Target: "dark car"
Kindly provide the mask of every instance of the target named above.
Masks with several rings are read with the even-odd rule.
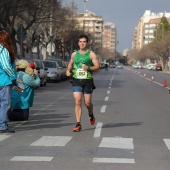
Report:
[[[162,65],[158,63],[156,65],[156,71],[162,71]]]

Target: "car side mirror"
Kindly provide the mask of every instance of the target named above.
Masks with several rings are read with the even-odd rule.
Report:
[[[46,70],[48,70],[48,68],[43,69]]]

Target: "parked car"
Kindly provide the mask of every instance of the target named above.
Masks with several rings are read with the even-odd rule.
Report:
[[[158,71],[162,71],[162,65],[159,63],[156,64],[156,69],[154,70]]]
[[[62,59],[54,58],[52,59],[46,59],[44,60],[57,61],[58,62],[59,68],[61,71],[61,78],[62,82],[64,80],[66,80],[66,68],[67,70],[65,63],[64,65],[64,61]]]
[[[46,68],[48,68],[47,73],[47,80],[50,81],[50,80],[53,81],[57,82],[61,81],[61,68],[60,70],[59,65],[57,61],[47,60],[43,60],[43,62]]]
[[[152,70],[154,68],[155,64],[151,63],[146,66],[146,67],[148,70]]]
[[[102,62],[100,62],[100,69],[101,69],[105,68],[105,64]]]
[[[113,63],[112,63],[108,66],[111,68],[115,68],[117,66]]]
[[[137,69],[139,68],[139,66],[135,64],[131,66],[134,68]]]
[[[39,67],[39,73],[40,71],[39,75],[41,82],[41,86],[46,86],[47,78],[47,72],[48,68],[45,67],[43,62],[41,61],[43,60],[35,59],[34,58],[35,64],[36,62],[38,69]]]
[[[123,64],[119,63],[118,65],[117,63],[117,68],[120,69],[124,68],[123,67]]]

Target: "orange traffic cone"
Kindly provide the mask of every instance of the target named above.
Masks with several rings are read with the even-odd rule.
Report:
[[[167,87],[167,83],[165,78],[164,82],[163,87]]]
[[[152,75],[151,80],[152,81],[154,81],[154,77]]]
[[[146,74],[144,74],[144,78],[146,78]]]

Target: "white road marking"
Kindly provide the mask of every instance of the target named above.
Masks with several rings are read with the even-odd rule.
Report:
[[[103,123],[102,122],[98,122],[96,126],[95,131],[93,137],[100,137],[101,132]]]
[[[127,154],[125,158],[124,155],[124,153],[129,153],[130,155],[128,156],[133,156],[130,154],[134,154],[134,151],[133,138],[129,138],[115,137],[104,137],[101,142],[99,146],[103,151],[105,149],[103,148],[108,148],[110,150],[114,153],[115,152],[119,154],[120,154],[120,156],[118,157],[116,157],[116,154],[113,154],[113,156],[113,158],[106,158],[108,157],[102,158],[94,158],[93,161],[95,163],[133,163],[133,164],[135,163],[135,159],[131,158],[127,158],[128,155]],[[122,153],[122,157],[120,157],[121,155],[121,153]],[[100,154],[101,156],[101,151]],[[103,153],[105,153],[104,151]],[[118,153],[119,151],[120,153]],[[115,155],[115,159],[114,157]],[[115,149],[117,150],[114,150]]]
[[[31,156],[16,156],[12,158],[11,161],[50,161],[54,158],[52,157],[45,157]]]
[[[116,138],[110,137],[107,137],[103,138],[100,145],[98,146],[101,147],[114,148],[125,149],[129,150],[130,149],[134,149],[133,142],[133,138]]]
[[[115,75],[113,75],[111,79],[112,82],[113,80]]]
[[[109,97],[110,96],[106,96],[105,99],[105,101],[108,101]]]
[[[100,112],[103,113],[105,112],[106,106],[107,105],[103,105]]]
[[[44,136],[42,137],[38,140],[37,141],[32,143],[31,146],[64,146],[73,138],[70,136]]]
[[[107,94],[110,94],[110,90],[109,91],[108,89]]]
[[[94,158],[93,161],[95,163],[133,163],[134,165],[135,161],[134,159],[119,158]]]
[[[163,139],[165,143],[169,150],[170,150],[170,139]]]
[[[2,141],[10,137],[12,135],[0,135],[0,141]]]
[[[111,86],[109,86],[109,89],[111,89]]]

